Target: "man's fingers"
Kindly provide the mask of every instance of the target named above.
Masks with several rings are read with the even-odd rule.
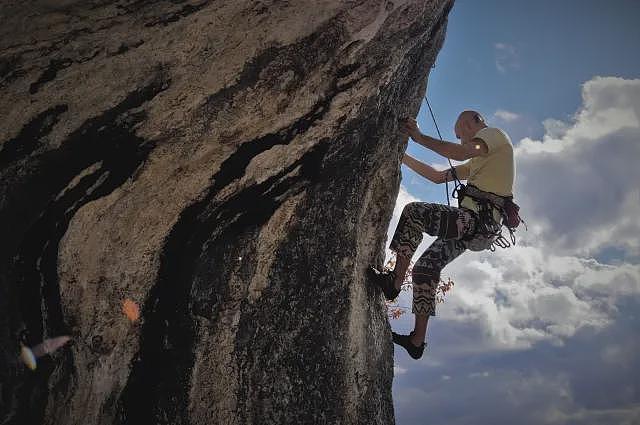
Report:
[[[398,122],[402,124],[414,126],[417,125],[417,121],[414,119],[409,117],[406,117],[398,119]]]
[[[398,130],[403,134],[411,136],[411,135],[414,131],[418,130],[417,123],[415,119],[408,117],[402,117],[404,118],[399,118],[398,121],[399,125]]]

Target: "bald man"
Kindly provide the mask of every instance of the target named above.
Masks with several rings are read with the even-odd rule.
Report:
[[[499,210],[493,206],[483,207],[471,197],[465,196],[456,208],[435,203],[413,202],[405,205],[389,248],[396,253],[395,269],[379,273],[374,267],[369,270],[371,278],[381,287],[386,298],[390,300],[395,299],[398,295],[411,259],[422,239],[424,232],[436,238],[415,263],[412,272],[413,296],[412,311],[415,316],[414,330],[408,335],[392,333],[394,342],[404,347],[412,358],[419,359],[424,352],[428,318],[435,315],[436,295],[441,270],[450,262],[466,250],[479,251],[490,248],[496,236],[481,231],[488,225],[500,229],[502,216]],[[508,197],[512,195],[515,172],[512,144],[508,135],[501,129],[487,126],[483,117],[477,111],[462,111],[454,126],[455,135],[462,143],[442,141],[422,134],[413,118],[401,120],[400,132],[410,136],[415,142],[449,159],[466,162],[453,168],[459,180],[467,180],[467,186],[480,191],[479,193]],[[454,180],[451,170],[437,170],[405,153],[403,163],[425,178],[438,184]]]

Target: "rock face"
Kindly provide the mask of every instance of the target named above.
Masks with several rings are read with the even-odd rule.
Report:
[[[416,115],[426,88],[426,78],[444,38],[446,18],[453,1],[252,1],[44,0],[29,2],[13,0],[0,5],[0,220],[1,226],[0,281],[1,423],[120,424],[394,423],[391,393],[393,350],[382,295],[366,280],[365,267],[383,262],[387,229],[400,183],[400,162],[408,140],[397,131],[397,118]],[[33,345],[57,335],[71,335],[73,342],[39,360],[34,372],[19,361],[20,344]],[[122,312],[125,299],[140,305],[140,319],[132,321]]]

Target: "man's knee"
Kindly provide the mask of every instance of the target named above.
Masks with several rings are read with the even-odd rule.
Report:
[[[403,208],[402,214],[406,215],[410,215],[417,211],[420,207],[421,202],[408,202]]]

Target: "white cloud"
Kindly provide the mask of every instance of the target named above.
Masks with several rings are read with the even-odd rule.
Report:
[[[562,254],[577,253],[584,255],[596,255],[607,247],[625,251],[631,258],[640,256],[640,196],[640,167],[636,166],[640,155],[640,79],[628,80],[610,77],[596,77],[583,85],[583,106],[570,124],[555,120],[545,120],[545,134],[541,140],[524,139],[515,150],[517,168],[516,197],[522,207],[523,217],[534,226],[527,238],[552,247]]]
[[[495,64],[497,69],[500,73],[506,73],[510,69],[515,69],[519,68],[519,63],[516,48],[512,45],[505,43],[494,43],[495,60]]]
[[[556,139],[564,137],[566,133],[569,128],[568,124],[562,121],[550,118],[543,121],[543,125],[545,132],[545,136],[550,139]]]
[[[520,118],[520,117],[521,116],[516,113],[510,111],[499,109],[494,113],[494,117],[498,118],[498,119],[508,123],[516,120]]]
[[[439,306],[439,315],[446,320],[475,323],[484,339],[483,345],[477,345],[478,352],[490,349],[516,349],[529,348],[537,342],[546,341],[559,344],[582,328],[600,329],[609,324],[616,312],[616,304],[622,297],[633,294],[640,294],[640,266],[626,264],[617,266],[604,265],[592,260],[586,260],[575,257],[556,257],[542,248],[517,246],[504,250],[499,250],[494,253],[467,253],[446,267],[444,274],[450,276],[456,283],[445,303]]]

